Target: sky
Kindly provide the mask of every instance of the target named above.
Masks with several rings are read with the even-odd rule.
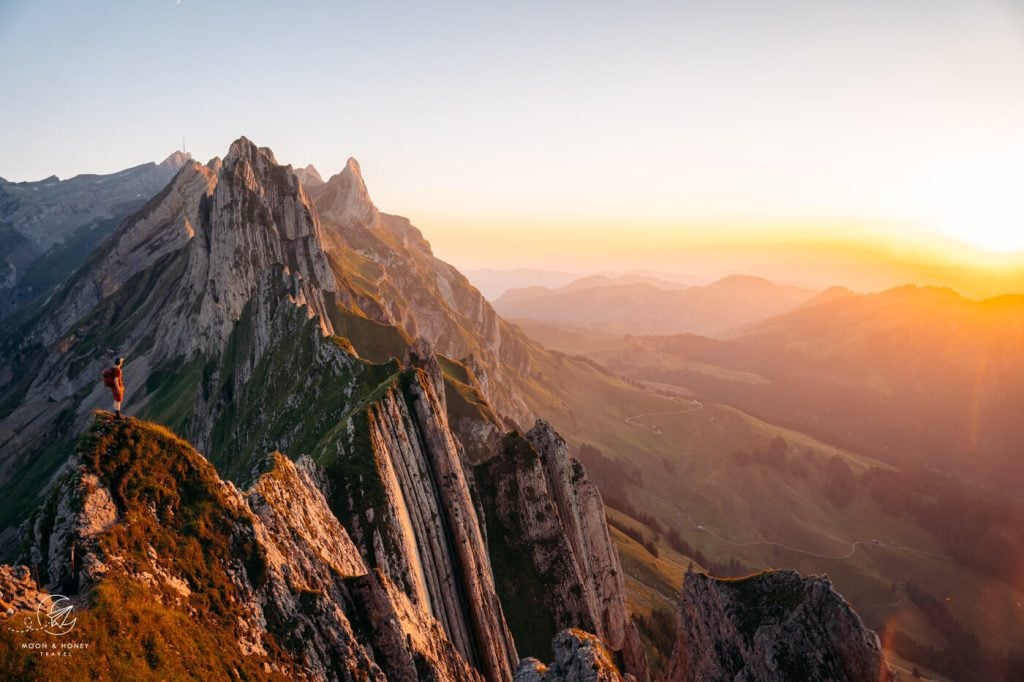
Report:
[[[359,159],[372,196],[382,210],[411,217],[442,256],[463,268],[528,266],[576,269],[643,267],[678,269],[687,255],[730,252],[753,264],[765,250],[838,244],[1018,268],[1024,243],[1024,0],[866,0],[855,2],[539,2],[495,3],[158,1],[134,2],[0,2],[0,176],[15,181],[115,170],[164,157],[183,144],[200,161],[223,155],[232,140],[244,134],[296,167],[312,162],[326,177],[340,170],[350,155]]]

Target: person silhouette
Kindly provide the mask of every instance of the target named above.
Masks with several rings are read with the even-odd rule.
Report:
[[[124,388],[122,366],[124,361],[124,357],[118,357],[112,366],[105,369],[102,374],[103,383],[111,390],[114,403],[115,419],[121,419],[121,407],[124,396]]]

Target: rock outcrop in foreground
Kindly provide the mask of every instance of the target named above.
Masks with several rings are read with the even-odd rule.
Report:
[[[523,659],[515,672],[514,682],[618,682],[635,679],[632,675],[622,676],[612,660],[611,654],[599,638],[578,629],[570,629],[558,633],[552,641],[554,660],[549,666],[534,658]]]
[[[135,420],[115,421],[99,416],[29,529],[23,560],[31,566],[0,566],[0,589],[5,595],[6,618],[0,614],[0,677],[17,672],[41,679],[98,679],[108,670],[111,643],[116,643],[114,679],[481,680],[427,609],[410,601],[382,572],[369,569],[356,546],[331,511],[319,486],[323,473],[308,457],[293,461],[275,452],[264,463],[264,471],[246,492],[219,478],[210,462],[162,427]],[[74,605],[75,638],[91,645],[75,654],[73,666],[57,658],[44,658],[22,647],[26,639],[48,643],[46,632],[12,630],[11,623],[23,623],[46,593],[66,594]],[[37,593],[36,579],[45,587]]]
[[[691,569],[685,576],[680,606],[678,639],[670,664],[668,679],[672,682],[706,682],[716,680],[740,680],[752,682],[773,682],[783,680],[856,681],[873,682],[898,680],[898,676],[890,670],[876,635],[865,627],[858,616],[824,576],[803,577],[793,570],[769,571],[739,579],[717,579]]]

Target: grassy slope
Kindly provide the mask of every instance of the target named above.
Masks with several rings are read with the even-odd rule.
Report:
[[[773,540],[795,548],[833,557],[846,555],[853,541],[874,539],[940,553],[934,539],[915,525],[883,515],[866,494],[858,495],[849,507],[837,510],[824,494],[820,463],[838,453],[856,473],[877,462],[827,445],[805,435],[768,424],[729,407],[708,403],[699,408],[683,398],[670,398],[598,371],[587,363],[557,354],[538,358],[538,372],[523,390],[531,407],[550,421],[571,443],[592,442],[608,455],[640,466],[645,489],[629,488],[630,503],[674,529],[713,561],[725,562],[734,557],[750,568],[791,567],[806,573],[827,573],[870,626],[880,630],[893,622],[917,639],[942,644],[898,588],[894,593],[891,583],[910,580],[933,594],[948,596],[951,612],[994,646],[1012,647],[1024,637],[1024,610],[1016,605],[1022,598],[1007,587],[945,559],[927,554],[862,544],[849,559],[824,559],[769,545],[734,546],[698,529],[701,525],[736,543]],[[616,530],[615,535],[630,577],[630,599],[635,609],[644,612],[667,594],[650,588],[652,576],[664,574],[666,564],[657,562],[641,547]],[[740,465],[731,456],[736,450],[763,447],[778,435],[788,443],[791,458],[806,464],[807,475],[803,478],[762,465]],[[673,556],[662,541],[661,556]],[[663,606],[672,607],[670,599],[661,599]]]
[[[111,491],[121,519],[98,537],[102,554],[120,556],[124,563],[113,565],[82,607],[74,611],[78,621],[70,639],[90,644],[70,657],[44,657],[20,647],[24,639],[52,643],[52,637],[37,632],[13,635],[8,628],[0,628],[0,677],[7,679],[51,679],[74,680],[109,679],[159,680],[172,679],[288,679],[263,670],[265,659],[241,654],[235,630],[242,607],[227,571],[244,569],[256,580],[263,562],[252,545],[239,545],[227,529],[251,523],[226,503],[214,468],[188,444],[158,425],[133,419],[111,423],[101,414],[79,444],[84,471],[96,474]],[[184,605],[172,605],[178,595],[166,587],[152,588],[129,576],[126,568],[136,572],[152,570],[148,552],[153,551],[164,568],[184,578],[192,591]],[[272,656],[287,664],[287,658],[270,639]]]

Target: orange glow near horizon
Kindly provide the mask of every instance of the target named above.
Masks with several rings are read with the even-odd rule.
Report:
[[[427,215],[425,220],[414,219],[439,256],[464,269],[507,269],[524,267],[577,272],[648,270],[689,274],[702,277],[744,272],[821,286],[842,285],[869,291],[909,283],[949,286],[970,297],[981,297],[1024,291],[1024,252],[1003,253],[903,225],[872,225],[854,222],[753,224],[721,221],[683,222],[641,217],[634,226],[623,222],[619,216],[568,218],[530,216],[519,220],[511,216],[479,225],[468,216]]]

